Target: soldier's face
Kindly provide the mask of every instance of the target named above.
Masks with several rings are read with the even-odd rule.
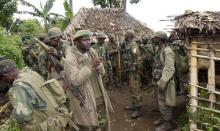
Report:
[[[50,45],[53,46],[57,46],[59,43],[61,38],[59,37],[53,37],[55,38],[50,38]]]
[[[161,38],[154,37],[152,40],[155,45],[157,45],[161,42],[160,39]]]
[[[16,79],[19,73],[19,72],[16,68],[14,69],[13,69],[7,73],[2,76],[4,77],[0,78],[3,80],[11,83],[12,82]]]
[[[77,44],[77,48],[83,51],[89,51],[91,46],[91,39],[89,38],[80,38]]]
[[[98,39],[98,43],[103,44],[104,43],[106,38],[98,38],[97,41]]]

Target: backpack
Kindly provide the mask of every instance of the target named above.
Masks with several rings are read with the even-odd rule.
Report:
[[[177,74],[187,74],[189,71],[188,57],[185,51],[184,46],[181,46],[180,43],[181,41],[177,40],[179,41],[174,41],[170,47],[173,51],[175,55],[175,69]]]
[[[49,80],[45,82],[43,78],[37,73],[33,71],[28,68],[24,68],[19,75],[18,79],[14,81],[14,85],[17,82],[22,82],[26,83],[32,87],[35,91],[47,105],[47,106],[43,111],[35,109],[32,111],[34,112],[32,116],[34,121],[34,123],[33,124],[31,120],[28,124],[32,124],[24,127],[24,130],[29,130],[29,128],[39,128],[43,131],[58,130],[66,126],[70,119],[70,114],[66,106],[65,105],[66,100],[66,96],[63,89],[60,85],[57,80],[53,79]],[[36,121],[38,120],[42,119],[45,121]],[[48,124],[49,120],[51,124],[49,126]]]

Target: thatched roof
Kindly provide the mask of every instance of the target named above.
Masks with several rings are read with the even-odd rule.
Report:
[[[196,12],[190,10],[186,10],[184,14],[179,16],[177,16],[174,18],[175,22],[175,29],[181,33],[184,34],[188,34],[191,32],[197,33],[212,34],[219,33],[220,29],[220,16],[219,12],[215,12],[207,11],[200,12],[196,11]]]
[[[71,30],[73,30],[77,28],[88,29],[93,32],[102,31],[106,33],[107,34],[113,34],[116,36],[122,36],[125,32],[125,31],[129,29],[133,29],[136,33],[136,34],[140,36],[145,35],[151,37],[153,33],[154,32],[145,25],[131,16],[122,9],[114,8],[109,9],[89,8],[81,8],[77,14],[74,17],[71,22],[67,27],[64,33],[69,34],[71,34]]]

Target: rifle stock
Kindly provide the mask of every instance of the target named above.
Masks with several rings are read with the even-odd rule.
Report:
[[[48,47],[47,45],[36,38],[34,38],[40,45],[45,51],[49,61],[55,69],[56,71],[56,72],[60,73],[63,67],[59,64],[58,60],[52,55],[49,53],[48,53],[50,49],[49,45]]]
[[[49,45],[48,47],[47,45],[36,38],[34,38],[40,45],[45,51],[51,50],[50,49]]]

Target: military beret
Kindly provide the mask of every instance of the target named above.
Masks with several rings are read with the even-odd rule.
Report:
[[[161,39],[166,39],[164,40],[168,39],[167,34],[166,33],[162,31],[157,31],[159,32],[155,32],[154,37],[154,38],[157,37]]]
[[[106,34],[102,32],[98,32],[96,36],[98,39],[101,38],[106,38]]]
[[[85,37],[90,37],[94,34],[90,31],[88,30],[80,30],[76,32],[74,36],[74,40],[78,38]]]
[[[5,60],[0,61],[0,76],[6,73],[7,73],[13,69],[16,68],[16,63],[13,61],[9,59],[5,59]]]

